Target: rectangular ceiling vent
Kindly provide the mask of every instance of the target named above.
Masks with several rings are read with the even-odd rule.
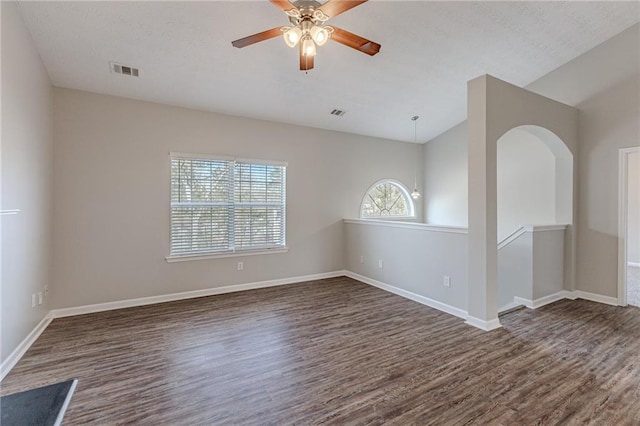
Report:
[[[139,77],[139,69],[134,67],[114,62],[110,62],[111,73],[112,72],[118,74],[126,75],[128,76]]]
[[[334,115],[340,117],[344,116],[346,113],[346,111],[338,109],[334,109],[329,113],[332,115]]]

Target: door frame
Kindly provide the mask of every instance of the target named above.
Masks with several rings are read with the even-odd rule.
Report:
[[[628,211],[628,172],[629,156],[633,153],[640,152],[640,147],[621,148],[619,151],[619,158],[618,199],[618,306],[627,306],[627,227],[628,219],[627,215]]]

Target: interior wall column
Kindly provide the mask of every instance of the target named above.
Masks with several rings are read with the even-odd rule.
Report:
[[[497,300],[497,142],[489,137],[487,123],[488,97],[487,92],[488,76],[484,75],[468,82],[468,137],[469,141],[468,176],[469,199],[468,204],[469,279],[468,317],[466,323],[488,331],[499,327]]]

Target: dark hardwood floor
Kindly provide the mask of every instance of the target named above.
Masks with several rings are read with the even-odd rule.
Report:
[[[519,309],[500,317],[504,328],[487,333],[464,324],[462,320],[347,278],[337,278],[307,283],[140,307],[54,320],[1,384],[2,395],[71,378],[78,378],[77,388],[65,418],[65,424],[233,425],[332,424],[462,425],[467,424],[525,425],[548,424],[640,425],[640,309],[607,306],[587,301],[560,301],[537,310]]]

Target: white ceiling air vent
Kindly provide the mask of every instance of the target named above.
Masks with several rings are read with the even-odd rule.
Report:
[[[346,113],[346,111],[338,109],[334,109],[329,113],[332,115],[338,116],[341,117],[345,115]]]
[[[110,68],[112,73],[113,73],[137,77],[139,76],[139,69],[134,67],[114,62],[110,62]]]

